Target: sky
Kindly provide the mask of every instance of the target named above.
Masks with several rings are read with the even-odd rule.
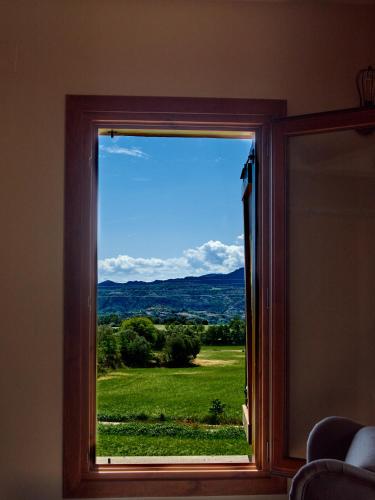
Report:
[[[99,136],[99,201],[98,224],[98,282],[109,279],[120,283],[135,280],[149,281],[214,273],[227,273],[243,266],[243,229],[240,174],[252,144],[250,139],[230,139],[115,136]]]

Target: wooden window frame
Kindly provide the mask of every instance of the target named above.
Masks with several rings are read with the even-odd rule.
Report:
[[[355,108],[296,116],[291,116],[275,120],[272,125],[271,205],[271,232],[270,263],[271,267],[270,288],[271,315],[270,322],[270,361],[272,390],[271,395],[271,407],[270,426],[272,439],[271,444],[270,468],[272,473],[284,476],[291,477],[305,464],[305,460],[290,456],[288,449],[289,432],[288,425],[288,342],[287,319],[287,212],[287,141],[289,137],[354,129],[365,134],[375,132],[375,108]]]
[[[64,259],[64,378],[63,451],[63,498],[100,498],[104,497],[229,495],[282,493],[286,491],[285,478],[271,477],[269,463],[269,388],[268,325],[269,232],[270,145],[269,138],[272,119],[286,115],[286,102],[280,100],[144,97],[86,96],[66,96],[66,141]],[[255,413],[253,424],[256,443],[254,464],[238,464],[96,465],[95,460],[96,414],[95,407],[96,366],[95,357],[97,256],[96,252],[97,208],[97,137],[99,128],[174,130],[225,131],[255,131],[260,169],[257,206],[258,220],[257,240],[258,326],[253,374]]]

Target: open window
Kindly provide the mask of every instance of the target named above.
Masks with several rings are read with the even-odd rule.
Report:
[[[73,96],[67,98],[65,205],[65,272],[64,415],[64,497],[88,497],[268,494],[285,492],[286,481],[277,475],[292,475],[302,463],[307,430],[323,415],[339,413],[371,423],[374,412],[373,373],[375,308],[374,225],[374,110],[351,110],[284,119],[286,102],[233,99],[192,99]],[[136,464],[120,465],[96,463],[96,355],[97,211],[97,138],[99,129],[114,129],[185,132],[200,131],[204,134],[255,132],[256,148],[250,155],[242,175],[246,265],[247,391],[246,423],[254,452],[253,463],[159,464]]]
[[[375,353],[374,329],[375,321],[375,268],[374,264],[375,242],[375,109],[357,109],[286,118],[273,123],[272,140],[271,252],[270,257],[271,350],[270,359],[272,387],[271,398],[271,469],[273,473],[292,476],[304,462],[307,435],[315,423],[326,416],[339,415],[373,426],[375,413],[374,394],[375,369],[373,361]]]

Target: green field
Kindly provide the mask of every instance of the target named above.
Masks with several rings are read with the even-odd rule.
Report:
[[[125,368],[110,372],[98,379],[98,429],[97,456],[211,455],[250,454],[241,425],[244,397],[245,357],[242,347],[222,347],[203,347],[195,362],[196,366],[187,368]],[[213,399],[218,399],[226,406],[220,425],[208,425],[209,417],[209,409]]]

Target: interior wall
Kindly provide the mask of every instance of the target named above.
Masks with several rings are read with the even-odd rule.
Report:
[[[281,98],[288,99],[289,113],[293,114],[356,106],[358,101],[353,80],[358,69],[375,62],[374,6],[318,2],[257,2],[236,0],[49,0],[0,0],[0,108],[2,121],[1,148],[0,212],[2,235],[0,253],[3,264],[1,272],[1,340],[0,353],[2,409],[0,413],[2,436],[1,496],[8,500],[60,500],[62,477],[62,375],[63,325],[62,321],[63,267],[64,98],[66,94],[95,94]]]

